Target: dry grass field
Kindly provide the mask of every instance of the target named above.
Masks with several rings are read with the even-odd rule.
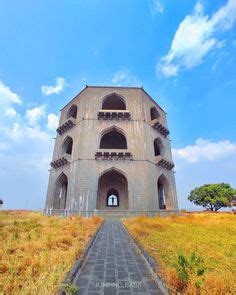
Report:
[[[184,214],[184,216],[162,217],[139,217],[127,219],[123,221],[131,234],[159,264],[158,273],[166,283],[169,288],[171,294],[205,294],[217,295],[236,294],[236,215],[224,213],[212,214],[203,213],[201,214]]]
[[[87,243],[101,222],[101,218],[91,218],[89,219],[78,217],[58,218],[60,217],[47,217],[35,212],[13,211],[2,211],[0,214],[0,235],[1,239],[0,254],[0,294],[38,294],[42,295],[54,294],[59,287],[65,275],[71,268],[76,259],[80,256]]]

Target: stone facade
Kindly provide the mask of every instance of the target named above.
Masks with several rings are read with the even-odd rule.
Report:
[[[146,92],[143,88],[135,87],[106,87],[86,86],[77,96],[62,109],[52,160],[45,210],[52,212],[79,212],[83,214],[116,214],[120,215],[157,214],[178,211],[175,181],[169,136],[165,112]]]

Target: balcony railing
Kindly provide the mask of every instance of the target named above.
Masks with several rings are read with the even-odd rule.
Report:
[[[99,151],[95,153],[95,160],[132,160],[133,158],[132,154],[129,151],[125,150],[99,150]]]
[[[71,157],[71,155],[69,154],[65,154],[63,155],[59,158],[55,160],[54,160],[50,163],[51,167],[55,168],[56,169],[61,167],[70,163]]]
[[[129,110],[99,110],[98,115],[98,119],[101,120],[110,120],[114,119],[119,120],[130,120],[131,116]]]
[[[174,168],[174,163],[171,161],[170,161],[162,156],[160,155],[158,156],[156,156],[155,159],[155,164],[160,166],[161,167],[166,169],[171,170]]]
[[[66,132],[74,126],[76,125],[76,121],[75,118],[71,117],[66,120],[68,121],[65,121],[62,125],[57,128],[57,132],[60,136],[61,135]]]
[[[165,137],[170,133],[168,129],[163,126],[158,120],[159,119],[155,119],[151,121],[150,124],[151,126],[157,130]]]

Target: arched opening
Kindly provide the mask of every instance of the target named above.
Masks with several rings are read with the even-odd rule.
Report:
[[[118,171],[115,169],[111,169],[101,175],[98,181],[97,205],[97,209],[103,210],[104,209],[128,209],[128,182],[126,178],[123,174],[123,173]]]
[[[67,119],[71,117],[76,119],[77,115],[77,106],[76,105],[72,105],[67,113]]]
[[[124,99],[119,95],[115,93],[113,93],[108,95],[107,95],[103,101],[102,105],[102,109],[107,110],[126,110],[126,105]]]
[[[67,154],[71,155],[72,154],[73,144],[73,139],[71,137],[67,137],[64,141],[62,145],[62,149],[61,154],[64,155],[62,154]]]
[[[168,181],[166,177],[162,174],[159,178],[157,184],[158,192],[159,208],[160,210],[171,209],[171,189]]]
[[[107,207],[119,207],[119,194],[117,190],[113,189],[112,189],[108,191],[107,196]]]
[[[100,149],[127,149],[127,142],[126,138],[120,131],[115,128],[112,128],[112,129],[104,134],[103,135],[101,138],[100,143]]]
[[[155,156],[164,155],[164,147],[162,142],[160,138],[156,138],[154,141],[154,154]]]
[[[150,112],[151,120],[158,119],[160,116],[159,112],[157,111],[156,107],[152,107],[150,110]]]
[[[58,178],[55,184],[54,198],[53,205],[53,209],[65,209],[66,207],[67,194],[68,182],[67,176],[63,173],[62,173]]]

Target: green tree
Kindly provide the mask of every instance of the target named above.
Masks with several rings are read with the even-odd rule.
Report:
[[[231,206],[231,202],[236,196],[236,190],[235,190],[228,184],[224,183],[221,183],[217,184],[206,184],[195,189],[191,191],[189,197],[188,195],[188,199],[196,205],[202,206],[208,210],[214,211],[218,211],[220,208],[225,207],[229,207]]]

